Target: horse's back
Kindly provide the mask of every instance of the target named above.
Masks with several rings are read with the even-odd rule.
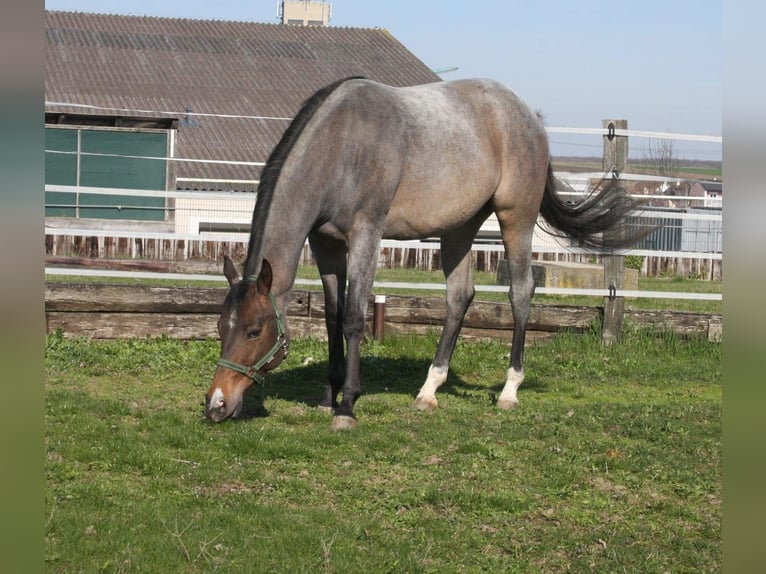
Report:
[[[386,222],[385,236],[402,239],[441,235],[461,225],[486,208],[500,190],[515,191],[506,183],[511,179],[519,182],[515,189],[524,189],[527,185],[519,180],[520,174],[533,174],[536,188],[543,184],[544,176],[536,164],[547,170],[548,155],[547,140],[541,123],[529,106],[508,88],[492,80],[468,79],[399,88],[371,84],[366,87],[373,92],[375,101],[388,100],[388,112],[395,129],[374,142],[376,151],[388,137],[395,143],[389,146],[385,160],[395,167],[396,180]],[[515,201],[512,196],[503,199],[506,203]]]
[[[332,212],[321,217],[342,234],[360,215],[369,221],[385,215],[384,236],[399,239],[439,236],[462,225],[487,208],[500,189],[512,189],[504,183],[529,172],[532,164],[548,165],[547,139],[541,123],[529,106],[513,92],[498,82],[482,79],[467,79],[405,87],[392,87],[369,80],[355,79],[343,83],[317,112],[318,120],[296,147],[304,170],[301,181],[322,181],[322,205],[332,206]],[[527,184],[519,182],[519,190]]]

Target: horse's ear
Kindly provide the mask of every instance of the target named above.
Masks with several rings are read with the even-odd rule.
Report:
[[[271,266],[267,260],[263,258],[261,269],[256,284],[258,293],[262,295],[267,295],[271,288],[273,277]]]
[[[229,283],[231,287],[232,286],[241,280],[232,260],[230,259],[228,255],[224,255],[224,265],[223,272]]]

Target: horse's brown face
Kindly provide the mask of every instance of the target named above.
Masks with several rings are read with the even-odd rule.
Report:
[[[272,281],[272,271],[268,262],[264,260],[258,280],[240,279],[231,261],[227,256],[224,261],[224,273],[231,284],[217,325],[221,341],[221,361],[228,364],[217,366],[212,383],[205,400],[205,414],[210,420],[217,422],[236,416],[240,413],[246,391],[268,371],[278,366],[286,355],[286,343],[262,366],[252,369],[262,359],[275,349],[275,345],[280,338],[275,307],[269,293]],[[249,375],[242,372],[250,370]]]

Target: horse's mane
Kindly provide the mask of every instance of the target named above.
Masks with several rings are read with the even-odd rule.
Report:
[[[328,97],[341,85],[351,79],[364,79],[359,76],[351,76],[336,81],[320,89],[306,100],[298,113],[291,122],[278,143],[272,151],[262,171],[258,187],[256,203],[253,213],[247,256],[244,269],[244,277],[254,274],[260,262],[259,258],[265,225],[274,191],[283,165],[293,147],[311,118]]]

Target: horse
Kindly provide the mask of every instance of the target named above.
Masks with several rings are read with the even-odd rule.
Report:
[[[285,359],[290,343],[285,314],[303,247],[307,239],[320,275],[324,295],[329,364],[327,386],[318,408],[332,412],[332,429],[345,430],[356,427],[355,404],[361,393],[360,348],[381,239],[406,240],[439,237],[446,287],[447,313],[435,354],[413,406],[421,410],[437,409],[436,390],[446,381],[450,362],[465,315],[475,293],[472,277],[471,250],[474,237],[490,214],[496,214],[510,268],[509,296],[513,320],[510,363],[496,406],[506,410],[518,404],[517,391],[524,379],[524,344],[534,287],[531,265],[532,235],[540,214],[550,232],[595,249],[615,249],[632,243],[622,224],[637,205],[618,186],[606,184],[574,205],[557,194],[543,118],[507,87],[490,79],[464,79],[397,88],[360,77],[347,77],[324,87],[307,99],[269,156],[261,175],[242,276],[228,256],[224,256],[224,274],[230,286],[217,324],[222,349],[205,402],[204,415],[215,422],[239,415],[245,392]]]

